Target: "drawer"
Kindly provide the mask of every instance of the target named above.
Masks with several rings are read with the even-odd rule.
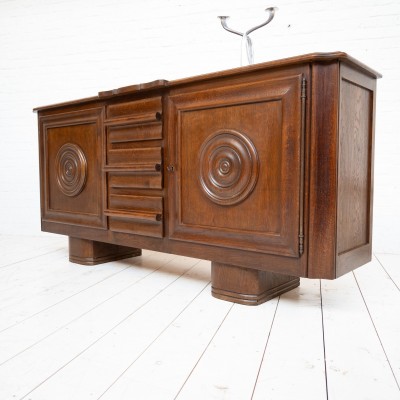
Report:
[[[142,171],[160,171],[162,162],[162,151],[161,147],[151,147],[147,148],[116,149],[108,149],[107,156],[107,165],[112,166],[120,166],[124,165],[135,170]]]
[[[152,172],[139,172],[134,171],[130,172],[108,172],[108,189],[115,188],[121,189],[125,188],[130,189],[132,188],[137,189],[162,189],[162,173],[158,171]]]
[[[163,198],[159,196],[125,195],[118,195],[110,194],[109,199],[108,208],[115,210],[135,211],[148,212],[152,212],[162,214],[163,210]]]
[[[163,237],[163,199],[159,196],[146,196],[124,195],[109,195],[109,208],[104,212],[109,218],[109,226],[110,230],[148,236]]]
[[[155,97],[151,98],[138,100],[120,103],[112,104],[108,105],[106,109],[106,114],[108,119],[117,118],[121,118],[128,117],[135,120],[140,121],[156,121],[161,119],[162,105],[161,97]]]
[[[115,147],[123,145],[125,143],[140,141],[153,140],[162,139],[162,126],[160,122],[152,122],[154,123],[140,124],[133,124],[113,126],[109,126],[107,132],[107,141],[109,147]]]
[[[134,218],[120,214],[113,216],[109,216],[109,228],[111,231],[118,232],[147,236],[163,238],[163,223],[160,221],[143,220]]]

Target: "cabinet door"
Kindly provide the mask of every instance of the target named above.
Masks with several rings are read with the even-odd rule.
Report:
[[[303,77],[301,73],[284,78],[264,80],[245,84],[223,85],[206,90],[172,95],[169,99],[168,108],[169,112],[168,127],[170,160],[169,173],[169,235],[171,239],[294,257],[299,257],[299,239],[301,218],[302,174],[302,119],[304,103],[301,94]]]
[[[93,227],[106,227],[106,220],[103,215],[104,193],[104,175],[102,171],[102,128],[102,108],[91,109],[39,117],[40,133],[41,177],[41,188],[42,220],[52,222]]]

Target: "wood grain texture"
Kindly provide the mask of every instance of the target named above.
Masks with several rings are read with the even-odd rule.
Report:
[[[151,122],[153,123],[141,124],[129,124],[107,125],[107,140],[108,148],[117,148],[117,146],[122,144],[126,147],[127,143],[142,141],[153,140],[162,138],[162,126],[160,122]]]
[[[370,136],[371,129],[370,122],[371,95],[369,91],[343,79],[341,85],[342,99],[340,112],[341,116],[341,122],[339,140],[339,166],[338,189],[338,255],[369,243],[369,210],[368,195],[370,190],[369,186]]]
[[[327,64],[315,64],[312,68],[311,121],[310,144],[310,172],[309,195],[309,234],[308,277],[313,278],[319,277],[333,279],[335,275],[336,262],[336,251],[335,244],[336,232],[337,168],[338,122],[338,114],[339,88],[338,84],[339,68],[338,61]]]
[[[132,248],[128,247],[82,239],[70,237],[69,240],[69,260],[72,262],[84,265],[95,265],[112,261],[114,261],[142,255],[141,249]]]
[[[162,176],[160,172],[134,172],[123,171],[119,172],[112,172],[108,173],[108,188],[122,188],[155,189],[162,189]]]
[[[89,99],[39,108],[42,198],[42,229],[76,238],[136,248],[144,248],[207,259],[213,262],[247,269],[262,281],[269,273],[286,275],[289,282],[282,290],[287,290],[298,276],[333,279],[367,262],[371,253],[375,82],[379,74],[343,53],[317,53],[169,82],[159,81],[123,88]],[[231,270],[227,269],[221,276],[220,293],[228,292]]]
[[[127,169],[136,165],[152,165],[154,170],[156,163],[161,167],[162,159],[162,149],[159,147],[149,147],[147,148],[121,149],[108,150],[107,155],[107,161],[108,165],[113,166],[118,166],[123,165],[127,167]]]
[[[340,126],[339,135],[338,182],[337,263],[336,276],[340,276],[361,265],[371,260],[372,248],[373,175],[374,125],[376,84],[374,80],[346,66],[341,66],[340,95]]]
[[[105,185],[104,176],[101,169],[103,149],[102,145],[103,139],[103,108],[94,108],[74,112],[58,114],[51,116],[39,117],[39,123],[41,132],[40,139],[41,147],[40,156],[42,185],[41,187],[42,220],[52,220],[65,223],[105,228],[105,219],[103,214]],[[85,178],[80,182],[75,179]]]
[[[111,194],[108,201],[109,209],[121,210],[150,211],[162,212],[163,208],[163,198],[159,196],[125,195],[121,195]]]
[[[246,305],[257,305],[269,300],[299,286],[300,282],[299,278],[291,276],[262,271],[224,264],[220,263],[212,262],[211,270],[212,292],[213,296],[220,299]]]
[[[174,239],[219,244],[224,246],[295,257],[299,256],[299,194],[301,111],[301,79],[303,70],[298,70],[296,74],[286,77],[270,79],[266,76],[263,81],[250,84],[217,86],[211,89],[187,94],[174,94],[170,99],[174,119],[168,130],[177,129],[177,134],[171,142],[172,164],[177,166],[171,177],[174,183],[169,186],[172,210],[170,217],[170,237]]]
[[[99,92],[99,97],[108,97],[112,96],[114,97],[119,95],[123,95],[127,93],[131,93],[150,90],[163,88],[168,85],[168,81],[161,79],[154,81],[132,85],[115,89],[108,91]]]
[[[158,119],[156,114],[161,112],[161,97],[156,97],[154,98],[149,98],[132,101],[124,102],[120,102],[113,104],[108,105],[106,108],[106,117],[109,119],[116,118],[129,117],[133,120],[143,122],[150,121]]]

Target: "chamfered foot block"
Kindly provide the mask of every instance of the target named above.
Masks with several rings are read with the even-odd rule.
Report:
[[[141,249],[134,248],[112,244],[77,238],[69,237],[69,258],[70,262],[86,265],[95,265],[112,261],[114,261],[141,255]]]
[[[275,273],[245,268],[227,264],[212,262],[211,274],[212,286],[212,295],[216,298],[236,303],[247,305],[258,305],[297,287],[300,283],[300,279],[297,277]]]

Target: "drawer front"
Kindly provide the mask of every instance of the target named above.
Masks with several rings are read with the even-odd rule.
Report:
[[[108,172],[108,192],[110,193],[112,189],[162,189],[162,176],[161,172],[124,172]]]
[[[133,124],[113,126],[108,127],[107,135],[108,147],[114,147],[123,146],[127,144],[132,142],[152,140],[162,139],[162,126],[160,122],[152,122],[154,123],[140,124]]]
[[[109,218],[109,228],[113,231],[130,233],[149,236],[159,237],[163,237],[163,200],[161,196],[109,195],[109,208],[105,213]]]
[[[123,118],[128,117],[134,120],[141,121],[152,121],[159,120],[162,108],[162,104],[161,97],[154,97],[154,98],[138,100],[108,105],[106,109],[106,114],[108,119],[117,118]]]
[[[152,212],[162,214],[163,206],[163,200],[161,196],[123,195],[119,195],[111,194],[109,197],[109,209],[115,210],[119,210],[145,212]]]
[[[147,236],[163,238],[163,226],[162,222],[158,221],[153,221],[143,220],[132,218],[128,218],[121,216],[109,216],[109,228],[111,231],[118,232]]]
[[[108,227],[112,231],[155,237],[163,237],[163,200],[161,191],[163,187],[162,166],[163,161],[162,138],[162,96],[111,104],[106,107],[106,156],[104,170],[107,174],[107,207],[105,214],[108,219]]]
[[[107,164],[110,166],[126,165],[127,167],[131,167],[135,170],[156,171],[161,169],[162,157],[161,147],[151,147],[149,148],[143,148],[121,149],[110,149],[107,154]]]

